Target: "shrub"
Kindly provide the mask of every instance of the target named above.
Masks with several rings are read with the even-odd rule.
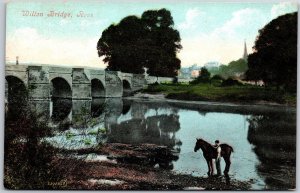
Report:
[[[244,84],[241,83],[237,80],[231,79],[233,78],[229,78],[225,80],[224,80],[221,85],[222,86],[233,86],[238,85],[239,86]]]

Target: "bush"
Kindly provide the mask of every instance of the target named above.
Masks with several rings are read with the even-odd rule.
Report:
[[[223,86],[235,86],[235,85],[239,86],[244,85],[237,80],[231,79],[233,78],[229,78],[225,80],[224,80],[221,85],[221,86],[225,87]]]
[[[221,76],[217,74],[218,75],[214,75],[211,79],[212,80],[220,80],[224,81],[225,79]]]
[[[209,71],[204,67],[202,67],[200,73],[200,75],[194,80],[189,83],[192,84],[206,83],[210,82],[210,77],[211,75]]]

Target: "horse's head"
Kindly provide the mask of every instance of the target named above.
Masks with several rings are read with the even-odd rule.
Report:
[[[197,138],[196,141],[195,147],[194,148],[194,152],[196,152],[202,147],[204,140],[202,139]]]

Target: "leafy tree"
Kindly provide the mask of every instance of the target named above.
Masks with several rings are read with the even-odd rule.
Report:
[[[246,73],[246,79],[248,80],[252,80],[256,81],[261,79],[261,77],[265,76],[263,75],[263,71],[260,68],[260,66],[261,62],[260,57],[256,56],[259,54],[256,52],[253,53],[248,56],[248,62],[250,59],[251,63],[248,65],[251,65],[251,68],[250,66]]]
[[[211,75],[209,71],[204,67],[202,67],[200,73],[199,71],[199,76],[194,80],[191,82],[192,84],[205,83],[210,82],[210,77]]]
[[[219,80],[223,81],[225,79],[221,78],[223,77],[221,76],[217,74],[218,75],[215,75],[210,79],[215,80]]]
[[[149,75],[156,76],[176,76],[181,62],[176,56],[176,54],[182,47],[180,43],[180,36],[178,31],[173,28],[174,24],[170,11],[163,9],[159,10],[149,10],[144,12],[140,18],[135,16],[128,16],[121,20],[119,24],[115,25],[113,24],[103,31],[102,35],[98,42],[97,47],[99,57],[104,56],[103,62],[108,63],[107,70],[111,70],[134,73],[144,73],[143,67],[147,67]]]
[[[218,72],[215,72],[215,74],[218,74],[224,78],[233,77],[239,77],[243,74],[248,70],[248,66],[246,61],[243,59],[238,59],[240,60],[232,61],[227,65],[221,65]]]
[[[259,34],[255,42],[254,53],[249,55],[248,61],[249,69],[247,73],[247,78],[251,80],[263,80],[266,85],[276,85],[278,89],[281,86],[291,91],[296,91],[297,73],[297,12],[280,16],[273,20],[260,30],[259,29]]]
[[[197,78],[201,81],[199,82],[209,82],[211,74],[210,73],[205,67],[202,67],[201,69],[200,76]]]

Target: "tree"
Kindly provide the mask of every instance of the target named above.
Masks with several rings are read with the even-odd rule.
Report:
[[[179,69],[181,61],[176,56],[176,55],[182,47],[180,43],[180,36],[178,31],[173,28],[174,24],[170,11],[163,9],[158,10],[149,10],[144,12],[140,18],[133,16],[128,16],[121,20],[119,24],[115,25],[113,24],[103,31],[102,35],[98,42],[97,47],[99,57],[104,56],[103,62],[108,63],[107,70],[119,71],[133,73],[143,73],[144,71],[143,67],[147,67],[149,75],[156,76],[176,76]]]
[[[297,72],[297,12],[280,16],[273,20],[260,30],[259,29],[259,34],[255,42],[254,53],[249,55],[248,60],[249,69],[247,73],[247,78],[251,80],[263,80],[266,85],[276,85],[278,89],[281,86],[288,90],[296,92]]]
[[[221,65],[218,72],[214,72],[214,74],[218,74],[222,76],[222,77],[226,79],[226,78],[233,77],[239,77],[245,73],[248,69],[248,67],[247,62],[243,59],[238,59],[240,60],[232,61],[227,65]]]
[[[210,81],[210,77],[211,75],[209,71],[204,67],[201,68],[200,76],[198,78],[200,82],[209,82]]]
[[[211,75],[209,71],[204,67],[202,67],[199,73],[199,75],[196,79],[191,82],[193,84],[203,83],[207,83],[210,82],[210,77]]]

